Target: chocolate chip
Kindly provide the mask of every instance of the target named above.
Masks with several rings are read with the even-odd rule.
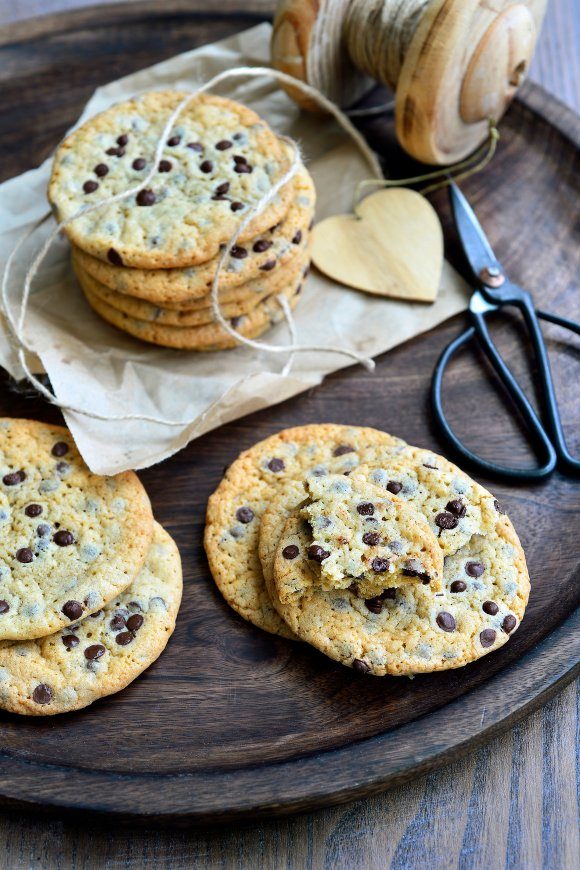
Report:
[[[231,141],[223,139],[218,142],[217,142],[215,146],[217,150],[222,151],[226,150],[232,147],[233,143]]]
[[[84,609],[81,603],[75,600],[69,600],[64,604],[62,608],[62,612],[69,620],[74,621],[80,619],[83,613]]]
[[[56,464],[56,469],[58,473],[63,474],[67,472],[70,468],[70,466],[68,462],[64,461],[61,461]]]
[[[111,629],[114,631],[118,631],[124,628],[126,624],[125,619],[121,614],[114,615],[109,624]]]
[[[107,258],[112,264],[120,267],[124,265],[121,255],[114,249],[110,248],[107,253]]]
[[[371,563],[372,570],[376,573],[383,573],[389,570],[390,563],[387,559],[379,557],[375,557]]]
[[[436,620],[438,626],[443,630],[447,632],[453,632],[456,628],[456,621],[454,617],[449,612],[442,611],[437,615]]]
[[[80,642],[78,637],[73,634],[68,635],[64,635],[61,639],[63,643],[67,650],[70,650],[76,647]]]
[[[368,610],[375,614],[381,614],[383,607],[383,603],[380,597],[377,596],[369,599],[365,599],[364,603]]]
[[[462,518],[466,515],[467,509],[466,505],[459,499],[455,499],[448,502],[446,506],[446,510],[458,518]]]
[[[69,452],[69,446],[66,442],[60,441],[61,442],[56,442],[53,446],[51,450],[52,455],[59,458],[65,455]]]
[[[354,659],[352,663],[352,667],[354,671],[361,675],[368,674],[371,669],[369,665],[362,659]]]
[[[343,444],[337,446],[333,452],[333,457],[337,457],[353,452],[355,452],[355,448],[349,445]]]
[[[496,637],[496,631],[492,629],[485,629],[480,633],[479,637],[482,647],[486,648],[491,646],[494,644]]]
[[[204,149],[203,145],[199,142],[192,142],[187,144],[187,147],[192,150],[199,153],[202,153]]]
[[[252,509],[248,507],[244,506],[237,509],[236,513],[236,517],[241,523],[247,524],[251,522],[254,518],[254,513]]]
[[[435,520],[436,525],[443,530],[450,530],[456,528],[458,524],[458,519],[449,512],[443,512],[436,515]]]
[[[128,141],[128,137],[129,138],[127,134],[123,134],[116,138],[116,140],[117,144],[122,147],[127,145]]]
[[[375,532],[365,532],[362,537],[363,543],[364,543],[370,546],[375,546],[379,544],[380,540],[380,535]]]
[[[231,211],[235,212],[243,209],[244,208],[244,204],[239,201],[235,201],[231,203],[230,207]]]
[[[132,632],[137,632],[142,626],[144,622],[144,618],[141,614],[137,613],[128,618],[126,624],[128,629]]]
[[[292,243],[296,245],[300,244],[302,240],[302,231],[298,230],[292,239]]]
[[[403,484],[397,481],[389,481],[387,484],[386,489],[393,494],[397,495],[403,488]]]
[[[513,631],[516,626],[517,620],[513,615],[509,614],[505,616],[505,617],[502,623],[502,627],[505,632],[509,634]]]
[[[242,140],[244,138],[243,133],[239,132],[238,132],[232,136],[233,140],[238,141]]]
[[[278,458],[272,458],[268,463],[268,468],[273,472],[279,472],[285,470],[285,465],[283,460]]]
[[[239,164],[245,164],[247,163],[247,159],[245,156],[241,155],[233,155],[233,157],[234,163]]]
[[[86,648],[84,652],[85,658],[89,661],[93,661],[97,660],[103,656],[106,652],[106,648],[101,644],[93,644]]]
[[[89,615],[91,619],[96,619],[100,617],[103,613],[104,611],[101,609],[98,610],[93,613]]]
[[[294,545],[288,545],[282,550],[282,554],[284,558],[288,560],[292,560],[296,558],[299,554],[299,550],[298,546]]]
[[[468,575],[475,578],[482,576],[485,570],[484,566],[481,562],[473,561],[468,561],[465,566],[465,570]]]
[[[98,183],[92,180],[87,180],[83,185],[83,189],[84,193],[89,194],[95,192],[99,187]]]
[[[423,466],[429,469],[436,470],[438,470],[438,466],[432,464],[424,463],[423,462]]]
[[[27,564],[33,562],[34,554],[30,548],[25,547],[17,550],[16,555],[16,559],[23,564]]]
[[[74,538],[73,534],[69,531],[65,530],[59,530],[54,534],[53,539],[54,543],[61,547],[68,546],[74,544]]]
[[[231,325],[233,329],[238,329],[237,328],[243,320],[243,316],[239,315],[241,316],[236,316],[231,318],[230,321],[230,325]]]
[[[181,136],[179,135],[175,135],[173,136],[167,140],[167,145],[171,147],[174,147],[180,144],[181,140]]]
[[[210,198],[214,201],[228,201],[228,197],[224,195],[219,195],[215,194]]]
[[[262,265],[258,268],[263,271],[271,271],[276,265],[276,260],[272,259],[267,261]]]
[[[6,600],[0,600],[0,614],[2,614],[6,613],[10,610],[10,606]]]
[[[228,193],[230,187],[230,183],[228,182],[224,182],[217,186],[215,190],[215,194],[220,195],[222,195]]]
[[[492,601],[485,601],[482,606],[483,611],[487,614],[492,615],[496,615],[499,609],[498,605]]]
[[[307,552],[308,559],[316,562],[321,563],[330,556],[330,552],[325,550],[319,545],[313,544],[308,547]]]
[[[110,156],[122,156],[125,152],[123,148],[119,148],[111,147],[107,149],[105,153]]]
[[[388,588],[381,593],[379,597],[383,600],[394,600],[396,597],[396,592],[397,592],[396,588],[390,587],[392,588]]]
[[[26,516],[31,517],[37,517],[42,514],[43,510],[42,506],[35,503],[31,503],[25,507],[24,511]]]
[[[7,486],[13,486],[18,484],[22,482],[26,479],[26,473],[22,470],[17,471],[6,474],[3,478],[3,483]]]
[[[231,248],[230,255],[236,259],[243,259],[247,257],[248,253],[247,249],[241,246],[236,245]]]
[[[127,607],[137,610],[141,611],[142,609],[139,603],[135,601],[130,601]]]
[[[269,249],[273,245],[272,241],[264,239],[260,239],[254,243],[252,250],[257,253],[262,253]]]
[[[375,508],[373,504],[369,502],[365,503],[357,504],[357,511],[360,515],[365,516],[371,516],[374,514]]]
[[[109,169],[107,165],[103,163],[99,163],[94,169],[95,174],[99,177],[103,177],[107,175],[109,171]]]
[[[464,581],[456,580],[451,583],[450,588],[451,593],[458,593],[463,592],[467,589],[467,585]]]
[[[239,163],[234,166],[234,172],[241,174],[249,174],[253,172],[253,167],[246,163]]]
[[[34,702],[40,705],[45,705],[50,703],[53,698],[53,691],[47,684],[41,683],[35,687],[32,696]]]
[[[141,190],[137,195],[136,201],[139,206],[150,206],[154,204],[156,200],[155,193],[150,189]]]
[[[162,173],[166,173],[172,170],[172,163],[168,160],[164,159],[159,162],[158,171]]]
[[[45,524],[40,524],[37,528],[37,536],[40,537],[45,537],[50,533],[51,529],[49,525]]]
[[[122,645],[127,645],[133,641],[134,635],[129,631],[125,631],[118,634],[115,639],[117,644]]]
[[[425,584],[430,582],[430,577],[425,571],[423,566],[419,560],[414,558],[411,558],[405,561],[402,572],[405,576],[421,578]]]
[[[143,158],[137,158],[133,161],[132,166],[132,168],[139,171],[144,169],[146,165],[146,160]]]

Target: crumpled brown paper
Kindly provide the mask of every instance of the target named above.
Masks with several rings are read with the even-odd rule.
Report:
[[[34,371],[46,370],[58,398],[107,415],[146,414],[184,423],[178,427],[134,421],[99,421],[65,410],[66,421],[85,460],[93,471],[105,474],[146,467],[172,455],[191,440],[224,423],[283,400],[321,382],[327,373],[351,364],[348,359],[329,353],[298,354],[290,377],[280,375],[286,356],[273,356],[243,348],[205,355],[148,346],[110,327],[92,313],[76,283],[70,266],[68,242],[62,238],[53,246],[36,279],[27,319],[27,335],[31,337],[38,357],[32,360]],[[347,289],[317,274],[311,274],[295,313],[299,344],[338,344],[373,357],[429,329],[467,306],[466,286],[448,263],[444,264],[440,294],[433,306],[390,301]],[[317,219],[351,210],[355,184],[369,172],[355,145],[329,120],[302,114],[272,79],[263,79],[233,81],[220,91],[253,107],[279,131],[298,139],[316,183],[318,200]],[[271,26],[263,24],[226,40],[188,52],[97,89],[78,122],[116,102],[150,89],[172,87],[189,89],[224,69],[242,65],[268,65]],[[47,210],[46,188],[50,172],[50,161],[0,186],[0,269],[4,264],[17,238]],[[39,247],[49,228],[38,230],[13,271],[10,298],[16,304],[31,252]],[[23,377],[9,342],[7,326],[1,317],[0,363],[16,378]],[[290,340],[285,325],[281,325],[267,333],[267,342],[280,343]]]

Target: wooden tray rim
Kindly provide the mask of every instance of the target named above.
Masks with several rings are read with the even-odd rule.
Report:
[[[0,751],[0,807],[73,814],[97,813],[97,818],[113,815],[118,821],[149,824],[206,825],[296,813],[372,795],[449,762],[487,742],[542,705],[580,674],[580,608],[530,652],[483,684],[435,712],[389,732],[334,750],[278,763],[226,771],[157,775],[101,772],[25,760]],[[193,15],[202,10],[199,0],[172,0],[161,7],[151,0],[84,8],[71,13],[58,13],[0,28],[0,47],[90,25],[97,14],[102,25],[148,14],[158,17],[181,13]],[[580,149],[580,117],[536,83],[526,82],[516,99]],[[145,782],[157,784],[158,802],[153,806],[139,794]],[[251,21],[265,16],[259,5],[240,13],[241,20]],[[385,761],[386,747],[400,747],[400,760]],[[79,806],[78,787],[83,787],[87,799]],[[227,786],[235,779],[237,786],[235,800]],[[284,792],[271,797],[281,781],[285,782]],[[42,795],[38,786],[42,779]]]

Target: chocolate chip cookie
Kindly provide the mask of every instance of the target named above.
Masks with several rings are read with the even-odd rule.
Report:
[[[155,661],[164,649],[174,629],[182,591],[181,563],[178,550],[171,538],[159,525],[155,523],[153,540],[144,565],[131,585],[100,610],[49,636],[35,640],[0,643],[0,708],[23,715],[51,715],[80,709],[105,696],[122,690]]]
[[[288,212],[281,221],[243,244],[239,243],[220,274],[220,295],[223,301],[236,301],[250,282],[258,283],[274,276],[306,246],[315,207],[315,191],[313,182],[307,170],[303,166],[292,182],[292,197]],[[195,301],[207,299],[217,267],[217,256],[197,265],[183,268],[143,269],[123,267],[96,258],[73,245],[73,257],[83,270],[111,290],[141,299],[162,307],[176,310],[193,308]]]
[[[137,476],[129,471],[110,478],[94,474],[86,467],[67,429],[28,420],[1,419],[0,427],[0,639],[29,639],[48,635],[96,611],[131,584],[144,563],[153,532],[153,519],[149,499]]]
[[[275,609],[267,591],[258,553],[258,542],[260,521],[269,503],[289,480],[304,477],[308,472],[324,474],[332,461],[341,458],[345,469],[353,468],[379,446],[385,451],[402,449],[404,442],[376,429],[328,424],[313,424],[285,430],[258,443],[241,454],[226,471],[222,480],[208,502],[204,543],[213,577],[228,604],[247,620],[268,631],[290,638],[291,633]]]
[[[407,676],[461,667],[502,646],[521,622],[529,594],[529,579],[523,551],[514,529],[507,517],[496,512],[494,525],[483,535],[475,534],[444,561],[444,590],[435,594],[424,584],[408,584],[388,591],[378,598],[368,601],[349,589],[326,591],[312,584],[308,553],[311,537],[301,517],[291,517],[287,520],[275,558],[274,580],[277,588],[280,577],[287,587],[288,560],[283,552],[296,553],[291,561],[297,593],[285,601],[273,599],[279,612],[294,633],[330,657],[362,674]]]
[[[193,266],[215,257],[221,244],[228,242],[248,208],[256,204],[288,170],[291,162],[290,151],[255,112],[231,100],[204,94],[194,97],[176,121],[165,142],[163,158],[150,185],[138,193],[86,214],[79,213],[85,207],[138,186],[152,166],[159,138],[169,117],[186,95],[177,91],[154,91],[115,105],[84,123],[62,142],[55,155],[48,196],[58,221],[80,215],[64,229],[71,242],[93,256],[113,265],[152,269]],[[251,221],[240,238],[240,245],[275,226],[287,213],[292,196],[292,184],[287,184],[268,207]]]

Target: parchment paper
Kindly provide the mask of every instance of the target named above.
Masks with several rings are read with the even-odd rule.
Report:
[[[92,313],[74,279],[70,265],[68,242],[63,238],[54,245],[36,280],[26,326],[37,353],[33,370],[47,372],[58,398],[107,414],[143,413],[187,422],[177,428],[142,422],[99,422],[80,414],[65,412],[66,421],[85,460],[93,471],[105,474],[149,466],[175,453],[191,440],[224,423],[283,400],[321,382],[326,374],[352,363],[335,354],[298,354],[290,377],[280,375],[286,356],[274,357],[245,348],[206,354],[174,351],[144,344],[110,327]],[[457,273],[445,262],[439,296],[433,305],[394,302],[347,289],[317,274],[311,274],[295,313],[300,344],[339,344],[375,356],[432,327],[467,307],[467,290]],[[329,120],[302,114],[272,79],[231,82],[219,92],[251,105],[279,131],[299,139],[316,184],[318,198],[317,219],[351,210],[354,184],[369,173],[354,144]],[[166,87],[191,88],[222,70],[240,65],[268,65],[271,26],[265,23],[229,39],[188,52],[97,89],[78,123],[112,104],[146,90]],[[17,237],[47,209],[46,192],[51,160],[0,186],[0,265],[2,269]],[[18,297],[23,273],[48,230],[39,230],[19,261],[11,282],[11,299]],[[6,324],[0,319],[0,363],[16,378],[23,377],[9,343]],[[266,333],[266,341],[278,343],[288,340],[286,327],[281,325]]]

